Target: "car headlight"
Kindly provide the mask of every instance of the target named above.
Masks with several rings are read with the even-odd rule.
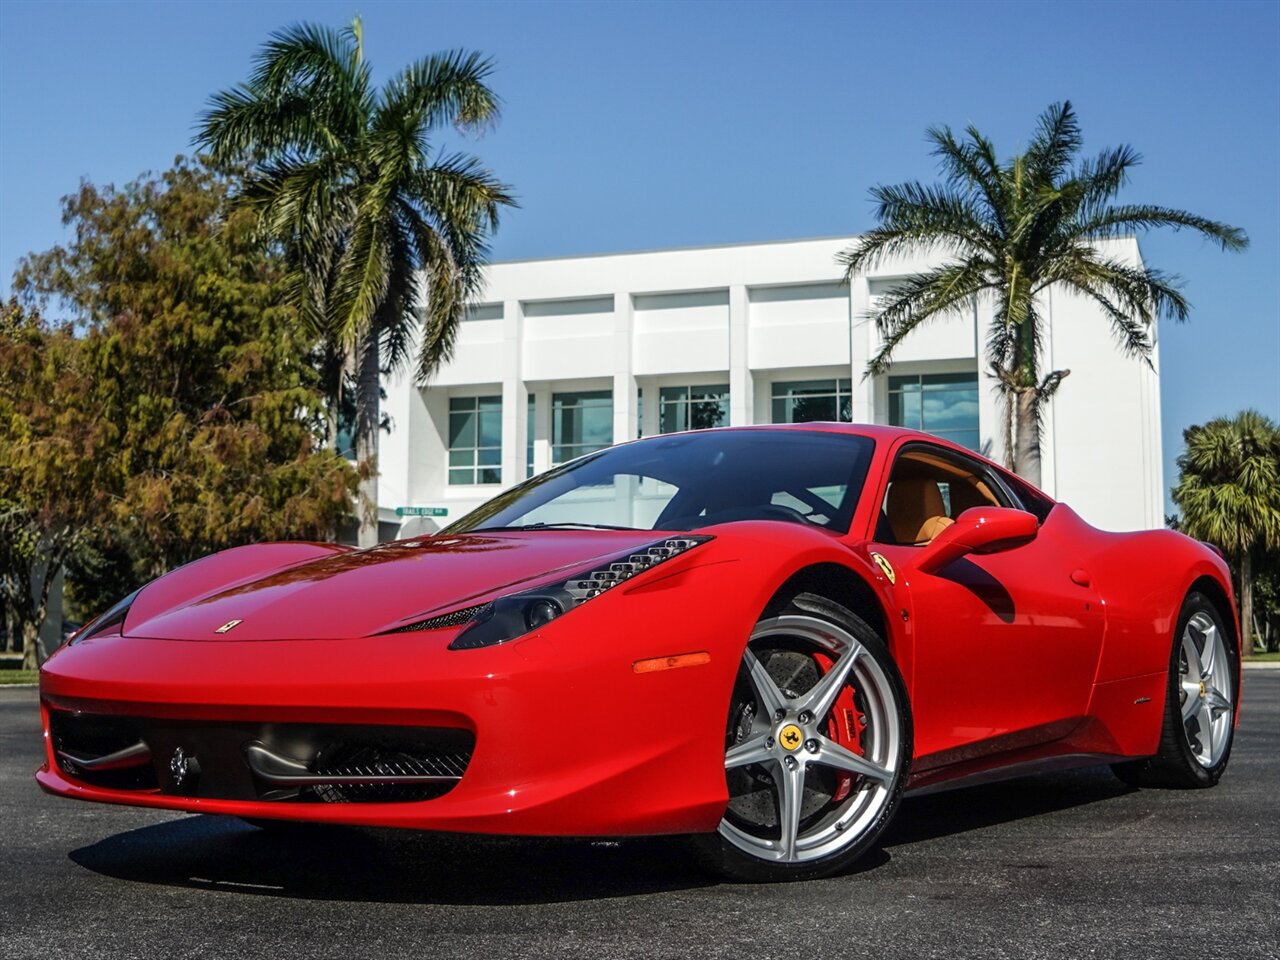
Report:
[[[123,623],[131,606],[141,589],[140,587],[118,602],[107,611],[84,626],[69,637],[67,643],[73,645],[105,632],[109,628]]]
[[[665,538],[622,554],[611,560],[594,564],[562,580],[496,599],[482,608],[471,622],[449,645],[451,650],[471,649],[496,645],[515,639],[540,628],[584,603],[648,570],[692,549],[713,538],[704,534]]]

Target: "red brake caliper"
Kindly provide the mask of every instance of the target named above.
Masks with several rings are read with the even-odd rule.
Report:
[[[866,726],[865,717],[858,710],[855,704],[853,687],[851,683],[844,687],[830,712],[825,735],[856,754],[863,755],[862,736]],[[831,801],[839,803],[851,793],[854,776],[843,771],[837,771],[837,786]],[[833,663],[831,659],[820,654],[815,654],[815,661],[824,675],[830,670]]]

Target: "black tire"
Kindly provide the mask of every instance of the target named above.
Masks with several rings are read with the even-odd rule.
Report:
[[[1163,719],[1158,753],[1151,757],[1111,765],[1113,772],[1124,782],[1133,786],[1184,789],[1201,789],[1216,786],[1229,761],[1234,737],[1235,714],[1238,709],[1240,682],[1240,665],[1238,645],[1216,605],[1204,594],[1193,591],[1185,599],[1172,640]],[[1183,717],[1180,679],[1183,637],[1190,621],[1198,615],[1207,616],[1224,639],[1223,645],[1228,661],[1227,670],[1232,682],[1231,722],[1224,748],[1216,762],[1207,766],[1196,758]]]
[[[887,719],[891,710],[893,722],[882,722],[884,767],[893,773],[877,782],[824,765],[817,752],[800,762],[797,839],[801,831],[824,832],[839,847],[811,858],[782,863],[748,851],[730,839],[734,792],[730,778],[731,803],[718,832],[697,838],[697,847],[706,866],[724,878],[748,882],[773,882],[812,879],[833,875],[848,868],[874,845],[897,812],[909,773],[913,742],[911,713],[903,679],[881,636],[851,611],[823,597],[804,593],[765,613],[753,634],[752,645],[765,625],[790,623],[789,617],[811,618],[852,637],[863,651],[854,664],[854,680],[845,679],[840,697],[851,691],[849,716],[857,715],[859,747],[875,742],[865,738],[877,716]],[[736,685],[726,731],[726,748],[743,745],[742,712],[750,709],[754,692],[745,662]],[[744,767],[731,774],[754,772],[766,783],[774,782],[773,804],[781,837],[783,761],[796,766],[791,756]],[[768,744],[781,743],[787,727],[775,725],[784,721],[764,722],[753,714],[746,719],[752,741],[759,741],[761,727],[778,733]],[[810,789],[810,778],[840,784],[814,813],[804,813],[816,793],[820,805],[823,791]],[[847,840],[838,821],[845,815],[841,811],[859,803],[858,796],[866,796],[866,811],[848,821],[853,829]],[[829,735],[835,731],[837,705],[833,704],[825,717],[810,718],[812,729]],[[794,695],[784,688],[782,696],[800,698],[817,689],[820,665],[810,657],[815,682]],[[765,656],[803,657],[803,646],[794,649],[765,649]],[[799,758],[821,739],[816,735],[791,755]],[[859,689],[868,673],[875,677],[865,684],[875,692],[870,694]],[[811,775],[809,763],[817,764],[817,771]],[[770,782],[766,770],[777,770]],[[786,643],[785,639],[771,638],[769,642]],[[864,657],[874,664],[861,666]]]

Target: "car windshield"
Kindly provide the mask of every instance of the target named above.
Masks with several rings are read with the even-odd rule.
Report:
[[[598,451],[551,470],[506,491],[446,528],[444,534],[499,528],[590,527],[659,530],[690,530],[738,520],[771,520],[807,523],[842,533],[847,532],[868,468],[874,441],[857,435],[798,429],[726,429],[655,437]]]

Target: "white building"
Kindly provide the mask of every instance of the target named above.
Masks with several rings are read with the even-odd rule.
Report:
[[[905,339],[888,374],[864,379],[865,364],[878,348],[878,332],[867,318],[877,297],[901,277],[929,267],[928,261],[902,261],[845,285],[835,256],[857,238],[835,238],[494,263],[488,268],[485,294],[460,328],[454,358],[426,390],[413,385],[411,372],[391,377],[385,385],[392,432],[381,443],[378,509],[384,535],[410,536],[437,529],[524,477],[608,443],[692,426],[741,425],[807,419],[835,419],[907,425],[950,437],[997,460],[1003,458],[1002,420],[994,381],[982,367],[982,338],[990,319],[990,304],[977,303],[971,315],[931,323]],[[1042,488],[1100,527],[1118,530],[1157,527],[1164,523],[1157,354],[1152,367],[1119,353],[1104,315],[1088,301],[1055,288],[1043,300],[1047,327],[1043,370],[1071,369],[1044,417]],[[1109,254],[1136,264],[1141,258],[1135,239],[1109,242]]]

